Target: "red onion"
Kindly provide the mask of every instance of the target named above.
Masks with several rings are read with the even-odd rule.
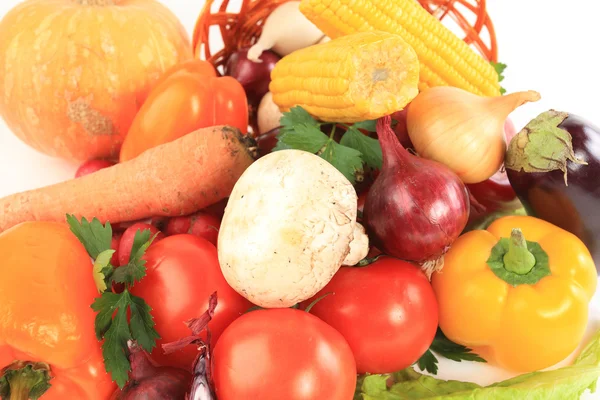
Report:
[[[404,260],[422,263],[438,260],[465,228],[469,214],[469,196],[465,186],[456,174],[442,164],[412,155],[401,145],[391,127],[391,116],[380,119],[377,123],[377,131],[383,153],[383,164],[380,174],[369,191],[365,203],[363,216],[366,228],[373,244],[387,254]]]
[[[115,391],[111,397],[111,400],[143,400],[148,399],[179,400],[184,399],[191,385],[192,379],[192,375],[187,371],[178,368],[170,367],[158,367],[149,359],[147,354],[137,345],[131,343],[130,348],[130,361],[132,369],[130,376],[130,380],[122,390]]]
[[[260,57],[262,62],[258,63],[251,61],[247,58],[248,49],[242,49],[233,53],[228,59],[224,69],[225,75],[232,76],[241,83],[245,90],[249,104],[257,105],[265,94],[269,91],[270,74],[276,63],[281,58],[271,51],[264,51]]]

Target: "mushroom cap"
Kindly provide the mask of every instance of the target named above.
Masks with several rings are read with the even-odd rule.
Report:
[[[289,307],[313,296],[328,283],[340,267],[350,249],[357,217],[357,197],[354,187],[337,169],[319,156],[299,150],[282,150],[270,154],[253,163],[244,173],[235,185],[228,202],[219,232],[218,247],[219,260],[224,277],[232,288],[256,305],[266,308]]]

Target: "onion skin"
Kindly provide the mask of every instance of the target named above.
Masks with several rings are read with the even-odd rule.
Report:
[[[179,400],[184,399],[191,385],[192,379],[192,375],[187,371],[173,367],[160,367],[155,365],[144,351],[134,345],[131,349],[130,359],[132,368],[130,375],[130,380],[122,390],[117,389],[109,400],[145,400],[150,399],[173,400]]]
[[[422,263],[439,259],[449,248],[466,226],[469,214],[469,197],[466,187],[459,177],[448,168],[440,163],[414,156],[402,147],[390,126],[391,118],[386,116],[378,121],[377,129],[383,152],[383,166],[379,175],[369,190],[365,203],[363,216],[365,224],[373,245],[387,254],[404,260]]]
[[[577,157],[588,163],[583,165],[567,162],[567,169],[568,187],[565,183],[565,174],[560,169],[548,172],[530,172],[518,171],[507,168],[507,174],[511,184],[525,208],[528,214],[547,221],[578,236],[588,248],[593,257],[597,269],[600,273],[600,199],[600,128],[592,124],[581,117],[570,113],[567,118],[557,126],[571,133],[573,149]]]
[[[240,82],[244,88],[250,105],[257,106],[263,97],[269,90],[270,74],[280,57],[271,51],[264,51],[260,57],[261,63],[254,62],[248,59],[248,48],[233,53],[227,61],[224,69],[225,75],[231,76]]]

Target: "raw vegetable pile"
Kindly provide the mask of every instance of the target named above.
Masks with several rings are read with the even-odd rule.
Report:
[[[515,109],[542,98],[536,90],[507,92],[500,86],[505,65],[497,62],[493,28],[483,1],[478,4],[476,30],[451,5],[452,14],[468,34],[464,41],[443,25],[436,1],[392,0],[325,1],[245,0],[239,13],[229,12],[227,0],[216,12],[210,0],[198,20],[192,44],[175,16],[154,0],[27,0],[6,15],[0,23],[0,112],[15,135],[46,154],[83,162],[72,180],[0,199],[0,399],[33,399],[346,400],[459,399],[577,399],[588,389],[594,391],[600,374],[600,332],[582,344],[600,265],[600,149],[600,128],[564,110],[547,110],[517,132],[508,116]],[[439,358],[494,364],[518,376],[489,386],[437,379]],[[219,26],[224,48],[214,53],[207,43],[211,25]],[[582,345],[583,349],[571,365],[552,370]],[[492,42],[486,46],[478,34],[486,26]]]

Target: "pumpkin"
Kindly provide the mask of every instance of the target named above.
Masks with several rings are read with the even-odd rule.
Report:
[[[73,160],[86,160],[96,158],[117,158],[122,142],[137,112],[155,83],[166,69],[192,58],[193,54],[187,33],[177,18],[165,7],[154,0],[27,0],[11,10],[0,23],[0,113],[11,130],[25,143],[48,155]]]

